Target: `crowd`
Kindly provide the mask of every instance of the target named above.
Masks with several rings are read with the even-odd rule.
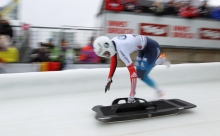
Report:
[[[53,39],[49,39],[49,42],[47,43],[39,43],[39,48],[33,49],[33,50],[29,56],[30,58],[30,62],[40,62],[44,64],[48,64],[48,70],[48,71],[53,70],[62,70],[66,68],[67,66],[72,64],[75,58],[75,50],[68,46],[68,42],[64,39],[61,40],[59,45],[54,45],[53,43]],[[49,66],[53,66],[51,67],[49,67]]]
[[[91,36],[89,44],[84,46],[78,51],[77,51],[73,48],[69,46],[68,47],[68,42],[64,39],[62,39],[59,45],[55,45],[52,38],[51,37],[47,43],[39,43],[39,48],[33,50],[31,54],[30,55],[30,62],[40,62],[48,65],[48,69],[55,70],[61,70],[70,68],[70,67],[73,63],[84,64],[94,64],[105,63],[105,61],[96,55],[93,50],[93,44],[94,38],[92,37]]]
[[[8,21],[0,15],[0,62],[4,63],[17,62],[18,62],[19,51],[18,50],[15,45],[15,43],[12,39],[13,35],[13,30]]]
[[[94,50],[93,49],[93,43],[95,39],[96,38],[92,37],[90,39],[90,43],[82,48],[81,49],[79,53],[79,55],[78,59],[80,63],[107,63],[107,60],[103,58],[101,58],[95,54]]]
[[[16,42],[21,42],[19,38],[13,38],[16,37],[13,33],[13,28],[7,20],[7,19],[1,16],[0,17],[0,70],[1,68],[1,64],[17,63],[21,63],[40,64],[41,66],[41,70],[39,71],[54,71],[67,69],[71,67],[74,63],[87,64],[95,64],[106,63],[106,60],[97,56],[94,52],[93,49],[93,45],[94,37],[90,37],[88,45],[84,45],[81,49],[75,49],[69,45],[67,40],[65,38],[61,39],[59,43],[57,44],[56,45],[53,38],[49,38],[47,42],[42,42],[38,43],[38,48],[32,48],[27,44],[31,44],[29,42],[25,43],[27,45],[22,45],[22,47],[15,47],[17,46]],[[23,27],[21,27],[22,31],[28,31],[28,29],[23,29]],[[23,57],[25,57],[25,61],[23,61]]]
[[[202,1],[201,5],[197,7],[196,7],[192,5],[190,0],[188,1],[179,1],[175,2],[175,0],[172,0],[166,3],[161,2],[157,1],[153,1],[135,0],[105,0],[105,5],[104,3],[103,7],[105,10],[109,10],[117,12],[125,11],[126,12],[144,13],[148,13],[153,14],[158,16],[167,15],[171,15],[178,16],[186,18],[194,18],[199,17],[208,18],[212,18],[218,20],[220,20],[220,6],[216,7],[212,7],[207,5],[207,0]]]

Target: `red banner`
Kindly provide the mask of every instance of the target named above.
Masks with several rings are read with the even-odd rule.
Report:
[[[215,40],[220,40],[220,29],[206,28],[200,28],[199,30],[200,38],[199,36],[200,39]]]
[[[168,37],[169,35],[169,26],[167,25],[157,24],[141,23],[140,24],[140,33],[141,35],[152,36],[157,36]]]

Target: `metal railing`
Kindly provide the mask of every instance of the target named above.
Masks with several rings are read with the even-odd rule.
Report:
[[[17,43],[14,45],[18,48],[20,56],[19,57],[20,62],[27,62],[29,58],[28,57],[34,48],[36,48],[40,47],[40,43],[48,43],[50,39],[52,39],[52,43],[56,46],[60,46],[60,42],[63,38],[67,41],[68,45],[74,49],[78,49],[78,50],[89,43],[90,38],[93,36],[98,36],[101,29],[99,28],[84,27],[78,26],[72,26],[52,27],[46,27],[32,26],[27,30],[23,30],[22,26],[12,26],[13,31],[14,33],[13,40]]]
[[[41,42],[46,43],[50,40],[48,39],[53,39],[54,44],[58,46],[59,46],[61,38],[62,39],[66,39],[69,45],[70,46],[74,48],[80,48],[87,44],[88,44],[90,37],[95,36],[97,36],[101,30],[101,28],[90,27],[74,26],[51,27],[47,27],[31,26],[27,32],[28,32],[28,34],[20,27],[22,26],[11,26],[13,27],[14,35],[14,39],[17,43],[17,45],[20,49],[21,44],[20,46],[21,42],[23,44],[22,47],[26,46],[27,47],[35,48],[39,47],[39,43]],[[24,40],[28,40],[29,41],[25,43],[29,45],[24,45]]]

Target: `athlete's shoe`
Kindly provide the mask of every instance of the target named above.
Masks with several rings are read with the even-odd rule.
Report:
[[[157,91],[156,94],[156,98],[154,99],[158,100],[162,98],[165,94],[165,92],[163,91]]]
[[[169,68],[171,63],[170,62],[167,58],[165,54],[163,54],[165,53],[161,54],[157,60],[156,59],[155,65],[165,65]]]
[[[128,103],[134,103],[135,101],[134,97],[130,96],[128,98]]]

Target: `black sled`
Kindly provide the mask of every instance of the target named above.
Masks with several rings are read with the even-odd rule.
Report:
[[[195,105],[190,103],[179,99],[172,99],[164,100],[162,99],[157,101],[147,102],[146,100],[138,98],[135,98],[135,102],[133,103],[128,103],[128,98],[118,98],[113,101],[111,106],[103,106],[99,105],[92,108],[92,110],[96,112],[96,119],[102,122],[114,122],[132,120],[146,118],[158,117],[162,116],[173,115],[178,114],[180,111],[188,109],[194,108],[197,106]],[[120,103],[118,102],[124,99],[126,103]]]

